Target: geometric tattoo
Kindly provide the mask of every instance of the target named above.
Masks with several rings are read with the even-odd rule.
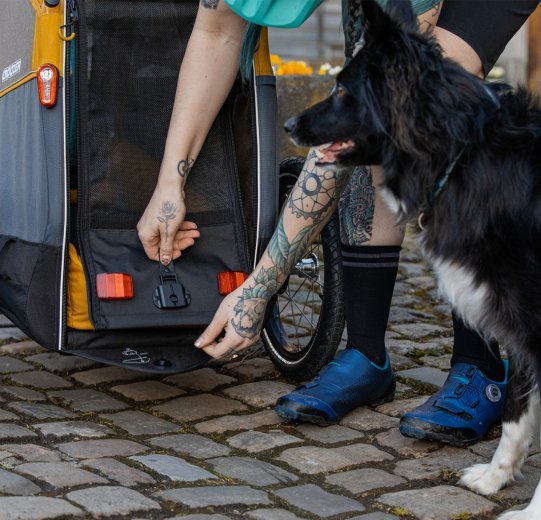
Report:
[[[166,231],[165,240],[167,241],[168,237],[168,233],[169,221],[174,219],[176,216],[175,211],[176,213],[177,208],[176,204],[171,201],[165,201],[162,206],[159,212],[161,216],[157,216],[157,219],[161,222],[165,224],[165,233]]]
[[[184,178],[189,174],[192,168],[195,161],[193,158],[189,158],[181,160],[180,160],[177,166],[177,170],[180,176]]]
[[[372,174],[369,168],[365,167],[355,167],[352,173],[348,184],[345,189],[339,202],[340,224],[340,236],[342,244],[357,246],[361,245],[371,239],[372,235],[373,222],[375,207],[375,190],[372,180]]]

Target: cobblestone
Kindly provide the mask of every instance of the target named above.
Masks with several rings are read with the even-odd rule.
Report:
[[[77,517],[83,515],[83,511],[66,501],[58,498],[42,497],[0,497],[0,510],[2,513],[2,520],[47,520],[62,517],[68,518]]]
[[[175,424],[146,413],[138,411],[124,411],[113,414],[102,414],[101,417],[112,422],[112,423],[126,431],[131,435],[141,436],[142,435],[156,435],[166,433],[177,432],[181,430],[181,426]]]
[[[72,408],[77,411],[84,412],[98,412],[112,410],[122,410],[128,408],[127,404],[98,391],[89,389],[75,389],[77,390],[57,391],[49,392],[48,395],[61,401],[68,404]]]
[[[265,408],[273,405],[279,397],[292,391],[295,387],[292,385],[278,381],[259,381],[261,382],[248,383],[225,389],[224,393],[230,397],[237,399],[257,408]]]
[[[33,370],[33,366],[27,363],[16,358],[6,356],[2,356],[0,359],[0,374],[6,374],[11,373],[22,372],[26,371]]]
[[[98,368],[76,373],[77,374],[72,375],[73,379],[85,385],[99,385],[97,384],[138,379],[144,377],[142,373],[122,368],[110,366],[112,367],[106,367]]]
[[[376,412],[365,407],[361,407],[354,410],[348,414],[340,421],[340,425],[355,429],[361,431],[368,431],[378,429],[397,427],[399,422],[397,418],[390,417],[381,413]]]
[[[277,484],[284,484],[297,481],[298,477],[293,474],[267,462],[249,458],[232,456],[213,459],[208,461],[213,467],[216,472],[247,483],[256,486],[269,486]]]
[[[273,409],[260,412],[240,416],[230,415],[202,422],[195,425],[196,430],[202,433],[213,433],[222,434],[229,431],[240,430],[249,430],[265,426],[271,426],[278,425],[282,422],[281,418],[277,416]]]
[[[418,382],[430,385],[438,389],[442,387],[449,374],[436,368],[423,366],[424,367],[419,367],[402,371],[399,374],[400,378],[411,379]]]
[[[0,393],[4,394],[12,398],[20,400],[31,401],[43,401],[47,399],[44,394],[35,390],[29,388],[17,386],[2,386],[0,389]]]
[[[22,439],[36,437],[38,436],[35,433],[28,429],[19,425],[13,424],[0,423],[0,441],[3,441],[13,439]]]
[[[325,444],[332,444],[362,439],[364,435],[357,431],[343,426],[333,425],[323,428],[319,426],[310,424],[301,424],[295,427],[301,433],[309,439]]]
[[[102,458],[100,459],[88,459],[81,462],[81,466],[97,470],[110,480],[115,482],[122,486],[136,486],[144,484],[148,485],[156,483],[155,479],[146,473],[140,470],[127,465],[113,458]]]
[[[225,370],[229,373],[233,375],[241,381],[251,381],[255,379],[266,378],[273,379],[279,376],[279,372],[273,363],[269,359],[261,358],[255,358],[240,362],[228,364]]]
[[[162,412],[179,421],[192,421],[211,416],[225,415],[237,411],[242,411],[248,409],[245,405],[239,402],[210,394],[201,394],[196,396],[180,397],[167,403],[153,407],[152,409],[157,411]]]
[[[35,495],[41,492],[40,488],[32,482],[24,477],[11,472],[4,469],[0,469],[0,493],[11,495]]]
[[[46,350],[35,342],[31,340],[27,340],[14,343],[7,344],[0,347],[0,353],[14,355],[25,355],[37,352],[46,352]]]
[[[158,401],[182,395],[186,393],[184,390],[168,385],[158,381],[149,380],[147,381],[133,383],[122,385],[118,385],[111,388],[113,392],[119,393],[125,397],[139,402],[146,401]]]
[[[325,518],[343,513],[356,512],[364,511],[365,507],[360,503],[352,499],[338,495],[332,494],[315,485],[309,484],[305,485],[287,488],[275,491],[275,494],[292,505],[298,508],[321,517]]]
[[[157,502],[146,497],[140,493],[134,490],[126,488],[114,486],[101,486],[99,487],[89,488],[70,492],[66,496],[67,499],[83,507],[93,515],[109,517],[115,515],[127,515],[132,513],[159,510],[162,508]]]
[[[304,441],[301,438],[290,435],[280,431],[267,433],[265,432],[249,431],[240,433],[228,439],[228,444],[236,448],[244,450],[251,453],[255,453],[294,443],[299,443]]]
[[[137,461],[158,473],[165,476],[174,481],[191,482],[202,480],[216,479],[217,477],[211,473],[201,468],[187,462],[181,458],[168,455],[150,454],[151,455],[135,456],[130,457],[131,460]]]
[[[77,370],[90,367],[96,364],[94,361],[75,356],[63,355],[53,352],[49,353],[41,353],[27,357],[26,360],[35,363],[39,364],[49,371],[61,373],[62,372]]]
[[[171,449],[181,454],[189,455],[194,458],[203,459],[228,455],[232,451],[228,447],[213,441],[203,436],[192,434],[182,434],[178,435],[171,435],[149,439],[149,442],[154,446]]]
[[[39,420],[52,419],[74,418],[78,416],[74,413],[60,407],[49,404],[43,404],[27,402],[13,402],[8,405],[13,409],[22,414],[27,415]]]
[[[214,370],[210,368],[204,368],[192,372],[177,374],[168,377],[163,380],[166,382],[174,384],[182,388],[197,391],[210,392],[219,387],[237,382],[236,378],[223,374],[219,374]]]
[[[72,437],[97,438],[105,437],[114,433],[111,429],[101,424],[82,421],[64,421],[60,422],[53,422],[37,424],[33,426],[40,431],[42,435],[54,438]]]
[[[365,468],[356,470],[348,471],[332,475],[326,477],[325,482],[331,485],[342,487],[353,494],[359,494],[379,488],[390,488],[406,483],[405,479],[376,468]]]
[[[74,386],[70,382],[59,376],[45,371],[32,371],[30,372],[20,372],[10,376],[10,380],[21,385],[27,385],[36,388],[44,389],[67,388]]]
[[[281,509],[268,509],[259,509],[252,511],[247,512],[246,515],[249,518],[256,520],[297,520],[301,518],[287,510]]]
[[[57,444],[56,448],[62,452],[74,458],[83,459],[100,457],[123,456],[128,456],[143,452],[148,451],[147,447],[134,441],[121,439],[105,439],[101,440],[95,440],[79,441]]]
[[[10,452],[28,462],[57,462],[61,460],[60,454],[59,453],[48,448],[33,444],[0,444],[0,449]]]
[[[96,484],[105,484],[109,482],[105,479],[95,474],[76,467],[73,463],[67,462],[35,462],[18,465],[15,469],[18,472],[50,485],[57,489],[59,488],[72,487],[83,485]]]
[[[242,505],[264,505],[272,503],[266,492],[253,489],[247,486],[207,486],[205,487],[172,489],[159,492],[155,495],[165,500],[177,503],[193,508],[197,508],[213,506]]]

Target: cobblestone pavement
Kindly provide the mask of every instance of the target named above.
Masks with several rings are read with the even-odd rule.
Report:
[[[316,518],[380,520],[401,518],[452,519],[494,518],[500,512],[529,501],[541,470],[541,456],[533,451],[525,467],[524,478],[495,496],[483,498],[457,485],[459,470],[475,462],[489,460],[497,443],[498,431],[493,431],[488,440],[466,449],[409,440],[400,436],[397,426],[400,415],[418,404],[444,381],[450,358],[451,333],[448,307],[438,301],[433,279],[410,245],[403,252],[387,341],[399,382],[396,401],[373,409],[362,407],[348,414],[339,425],[323,427],[282,423],[271,409],[276,398],[293,388],[293,382],[283,379],[264,354],[235,363],[166,377],[153,377],[47,351],[27,339],[5,318],[0,316],[0,473],[0,519],[100,518],[151,518],[288,520],[298,518]]]

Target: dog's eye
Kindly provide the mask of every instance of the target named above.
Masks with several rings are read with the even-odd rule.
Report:
[[[337,94],[339,97],[343,97],[344,96],[346,92],[344,88],[340,85],[337,85],[337,91],[336,89]]]

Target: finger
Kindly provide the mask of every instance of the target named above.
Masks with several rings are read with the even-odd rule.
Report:
[[[160,230],[161,234],[160,255],[160,260],[163,265],[168,265],[173,258],[174,242],[174,234],[172,237],[170,233],[166,233],[165,228]]]
[[[192,238],[182,238],[184,239],[176,240],[174,244],[174,249],[180,251],[182,251],[194,245],[196,241]]]
[[[182,230],[192,230],[197,229],[197,225],[195,222],[189,221],[183,221],[183,222],[180,228]]]
[[[144,250],[149,259],[154,260],[159,260],[159,241],[156,237],[152,236],[147,236],[144,232],[140,232],[139,237]]]
[[[216,340],[220,335],[226,326],[226,321],[220,318],[220,317],[217,313],[212,321],[194,343],[195,347],[202,348],[207,347],[214,343],[215,344]]]

